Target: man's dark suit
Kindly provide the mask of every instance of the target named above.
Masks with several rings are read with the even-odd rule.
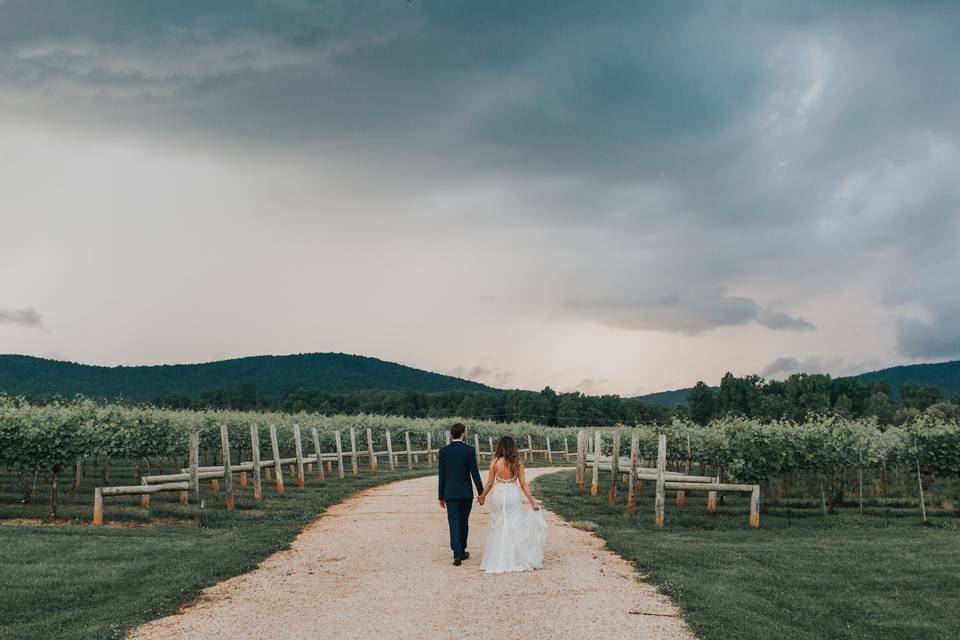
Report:
[[[483,492],[483,486],[477,465],[476,450],[465,442],[457,440],[439,450],[439,499],[445,501],[450,532],[450,543],[455,559],[461,559],[467,547],[468,531],[468,520],[474,496],[471,478],[476,486],[478,494]]]

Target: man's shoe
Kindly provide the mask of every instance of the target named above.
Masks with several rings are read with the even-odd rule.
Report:
[[[462,563],[462,559],[460,558],[454,558],[453,563],[454,566],[460,566]]]
[[[471,557],[470,556],[469,552],[465,551],[464,552],[462,556],[462,560],[467,560]]]

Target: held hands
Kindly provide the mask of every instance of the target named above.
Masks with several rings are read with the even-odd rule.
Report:
[[[441,499],[440,498],[439,503],[440,508],[445,509],[446,507],[446,505],[445,500]]]
[[[481,494],[477,498],[478,503],[482,506],[484,505],[485,501],[485,496]]]

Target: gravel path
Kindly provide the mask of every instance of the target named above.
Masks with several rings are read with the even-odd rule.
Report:
[[[603,542],[591,534],[568,526],[551,512],[544,570],[517,574],[484,575],[478,568],[488,525],[487,508],[475,505],[471,518],[470,549],[473,556],[460,567],[452,567],[445,514],[436,504],[436,476],[398,482],[367,490],[335,506],[301,533],[290,550],[272,555],[255,570],[206,589],[198,600],[177,614],[143,625],[128,637],[135,639],[300,639],[324,636],[340,638],[486,638],[506,632],[512,638],[557,640],[563,638],[693,639],[676,608],[650,585],[640,581],[628,563],[604,548]],[[552,469],[529,469],[529,479]]]

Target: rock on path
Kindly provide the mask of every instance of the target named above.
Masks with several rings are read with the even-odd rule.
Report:
[[[547,510],[549,529],[544,569],[528,573],[485,575],[478,568],[488,525],[487,508],[475,505],[471,516],[470,559],[460,567],[452,567],[445,515],[436,502],[436,476],[396,482],[362,492],[331,508],[297,537],[290,550],[270,556],[255,570],[204,590],[200,598],[177,614],[144,625],[128,636],[132,639],[297,639],[325,637],[348,638],[487,638],[507,634],[512,638],[557,640],[567,638],[693,639],[674,604],[641,580],[627,562],[605,549],[602,539],[569,526]],[[553,469],[529,469],[527,474],[530,479]]]

